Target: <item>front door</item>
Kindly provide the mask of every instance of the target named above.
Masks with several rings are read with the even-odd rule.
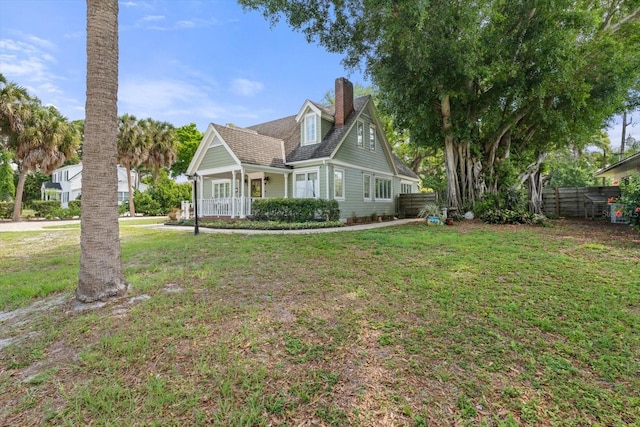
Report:
[[[252,179],[251,182],[251,197],[254,198],[261,198],[262,196],[262,180],[260,179]]]

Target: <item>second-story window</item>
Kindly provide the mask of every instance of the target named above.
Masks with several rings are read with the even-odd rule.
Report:
[[[363,147],[364,145],[364,123],[359,121],[357,123],[357,146],[359,147]]]
[[[316,114],[312,113],[305,116],[304,125],[304,145],[313,144],[317,142],[316,116]]]
[[[370,126],[369,145],[369,149],[373,151],[374,149],[375,151],[376,143],[376,131],[374,126]]]

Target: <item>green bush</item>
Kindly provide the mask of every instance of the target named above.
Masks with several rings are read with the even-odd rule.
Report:
[[[76,209],[76,207],[79,211],[81,208],[81,201],[80,199],[76,199],[68,202],[69,209]]]
[[[51,218],[54,211],[55,211],[61,208],[61,202],[56,200],[32,200],[29,204],[30,208],[36,212],[36,216],[42,218]]]
[[[636,230],[640,232],[640,173],[635,173],[623,180],[620,185],[621,195],[620,200],[623,205],[623,214],[629,221],[629,225]]]
[[[168,173],[165,169],[160,169],[156,182],[149,182],[149,187],[146,191],[153,200],[157,202],[160,208],[160,214],[167,214],[173,208],[180,208],[182,200],[191,200],[192,188],[192,184],[187,182],[179,184],[169,178]],[[137,202],[134,201],[137,213],[139,212]]]
[[[165,212],[159,202],[153,199],[150,193],[146,191],[142,192],[136,190],[134,193],[134,204],[136,212],[151,216],[163,215]]]
[[[76,205],[72,206],[70,202],[69,208],[60,208],[53,211],[50,216],[46,217],[49,219],[57,218],[60,219],[71,219],[75,217],[79,217],[81,213],[80,207]]]
[[[13,202],[0,202],[0,219],[11,219],[13,214],[14,204]]]
[[[307,198],[301,199],[274,198],[270,199],[261,199],[255,200],[252,206],[252,212],[255,220],[264,221],[275,221],[293,223],[291,222],[302,223],[316,220],[331,221],[335,221],[339,220],[340,211],[336,200],[330,200]]]

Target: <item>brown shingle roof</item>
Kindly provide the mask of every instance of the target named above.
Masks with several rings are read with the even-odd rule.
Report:
[[[295,120],[295,115],[248,127],[247,129],[255,130],[259,134],[264,135],[283,140],[285,145],[285,152],[287,156],[299,145],[300,139],[301,126]]]
[[[213,124],[216,130],[242,163],[256,165],[285,168],[284,153],[284,141],[269,136],[261,135],[252,130]]]

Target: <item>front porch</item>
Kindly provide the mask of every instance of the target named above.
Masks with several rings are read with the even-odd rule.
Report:
[[[262,198],[258,197],[225,197],[223,198],[210,198],[198,200],[198,218],[206,217],[223,218],[243,218],[252,214],[252,206],[254,201]],[[181,207],[182,215],[182,219],[188,219],[193,217],[194,213],[194,203],[187,201],[183,201]]]
[[[252,215],[253,202],[258,199],[288,197],[288,176],[291,171],[273,168],[255,167],[250,168],[244,167],[238,169],[234,168],[227,170],[204,170],[201,175],[195,175],[194,188],[195,192],[194,199],[190,202],[184,201],[182,205],[182,217],[186,219],[194,215],[194,203],[197,203],[198,217],[225,218],[225,219],[242,218]]]

